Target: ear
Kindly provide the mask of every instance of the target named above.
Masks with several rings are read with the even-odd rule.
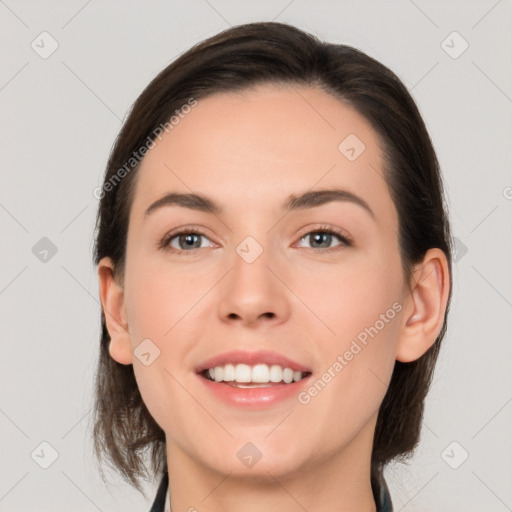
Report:
[[[133,360],[133,356],[126,314],[123,287],[118,283],[114,274],[114,264],[110,258],[106,257],[101,259],[98,265],[99,291],[107,329],[111,339],[109,346],[109,351],[112,358],[116,361],[122,364],[131,364]]]
[[[450,279],[447,258],[443,251],[436,247],[427,251],[422,262],[415,268],[410,292],[405,301],[405,312],[396,351],[396,360],[403,362],[409,362],[419,359],[434,344],[443,324],[450,288]]]

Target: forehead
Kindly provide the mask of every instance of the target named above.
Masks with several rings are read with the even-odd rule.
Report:
[[[320,89],[288,86],[262,85],[245,91],[214,94],[203,99],[180,116],[178,121],[146,155],[140,166],[132,212],[139,217],[149,204],[169,192],[198,192],[215,198],[217,202],[247,209],[248,205],[261,205],[275,199],[281,203],[289,194],[315,188],[341,187],[363,196],[377,214],[393,216],[393,205],[383,178],[381,149],[377,135],[370,124],[352,107]]]

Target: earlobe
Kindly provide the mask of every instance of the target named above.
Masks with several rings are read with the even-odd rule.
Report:
[[[109,344],[109,353],[114,360],[122,364],[131,364],[133,360],[133,356],[126,314],[123,287],[119,284],[114,276],[114,264],[110,258],[106,257],[101,259],[98,265],[99,290],[102,309],[104,313],[106,326],[110,336],[111,340]]]
[[[111,357],[116,361],[121,364],[126,364],[124,365],[132,364],[133,360],[133,355],[131,347],[125,340],[121,340],[120,338],[115,336],[111,336],[111,340],[109,344],[109,352]]]
[[[422,263],[415,268],[411,292],[405,300],[406,304],[403,325],[401,329],[396,351],[396,360],[403,362],[409,362],[419,359],[435,342],[442,327],[446,310],[450,284],[449,268],[446,256],[440,249],[435,248],[427,251]]]

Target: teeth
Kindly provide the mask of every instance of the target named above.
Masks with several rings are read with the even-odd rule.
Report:
[[[234,381],[236,376],[235,366],[232,364],[228,364],[224,366],[223,380],[226,381]]]
[[[303,373],[299,371],[294,371],[289,368],[284,368],[279,365],[273,365],[269,367],[267,364],[257,364],[252,367],[246,364],[227,364],[223,366],[218,366],[208,369],[207,374],[212,381],[219,382],[230,382],[235,381],[238,383],[278,383],[282,381],[286,383],[297,382],[303,378]]]
[[[258,364],[252,368],[252,382],[261,383],[265,383],[269,382],[270,375],[270,371],[268,365],[264,364]]]
[[[293,381],[294,375],[294,371],[289,368],[285,368],[283,372],[283,379],[285,383],[290,383]]]

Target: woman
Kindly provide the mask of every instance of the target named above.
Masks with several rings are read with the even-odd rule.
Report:
[[[137,98],[111,153],[100,194],[95,251],[102,307],[102,337],[97,375],[94,436],[97,459],[109,461],[136,489],[148,474],[143,456],[150,455],[150,477],[159,475],[160,485],[151,510],[231,510],[392,511],[391,498],[382,472],[387,463],[411,455],[419,440],[425,399],[444,334],[451,295],[451,238],[438,162],[421,115],[404,85],[388,68],[352,47],[325,43],[292,26],[279,23],[254,23],[231,28],[193,47],[164,69]]]

